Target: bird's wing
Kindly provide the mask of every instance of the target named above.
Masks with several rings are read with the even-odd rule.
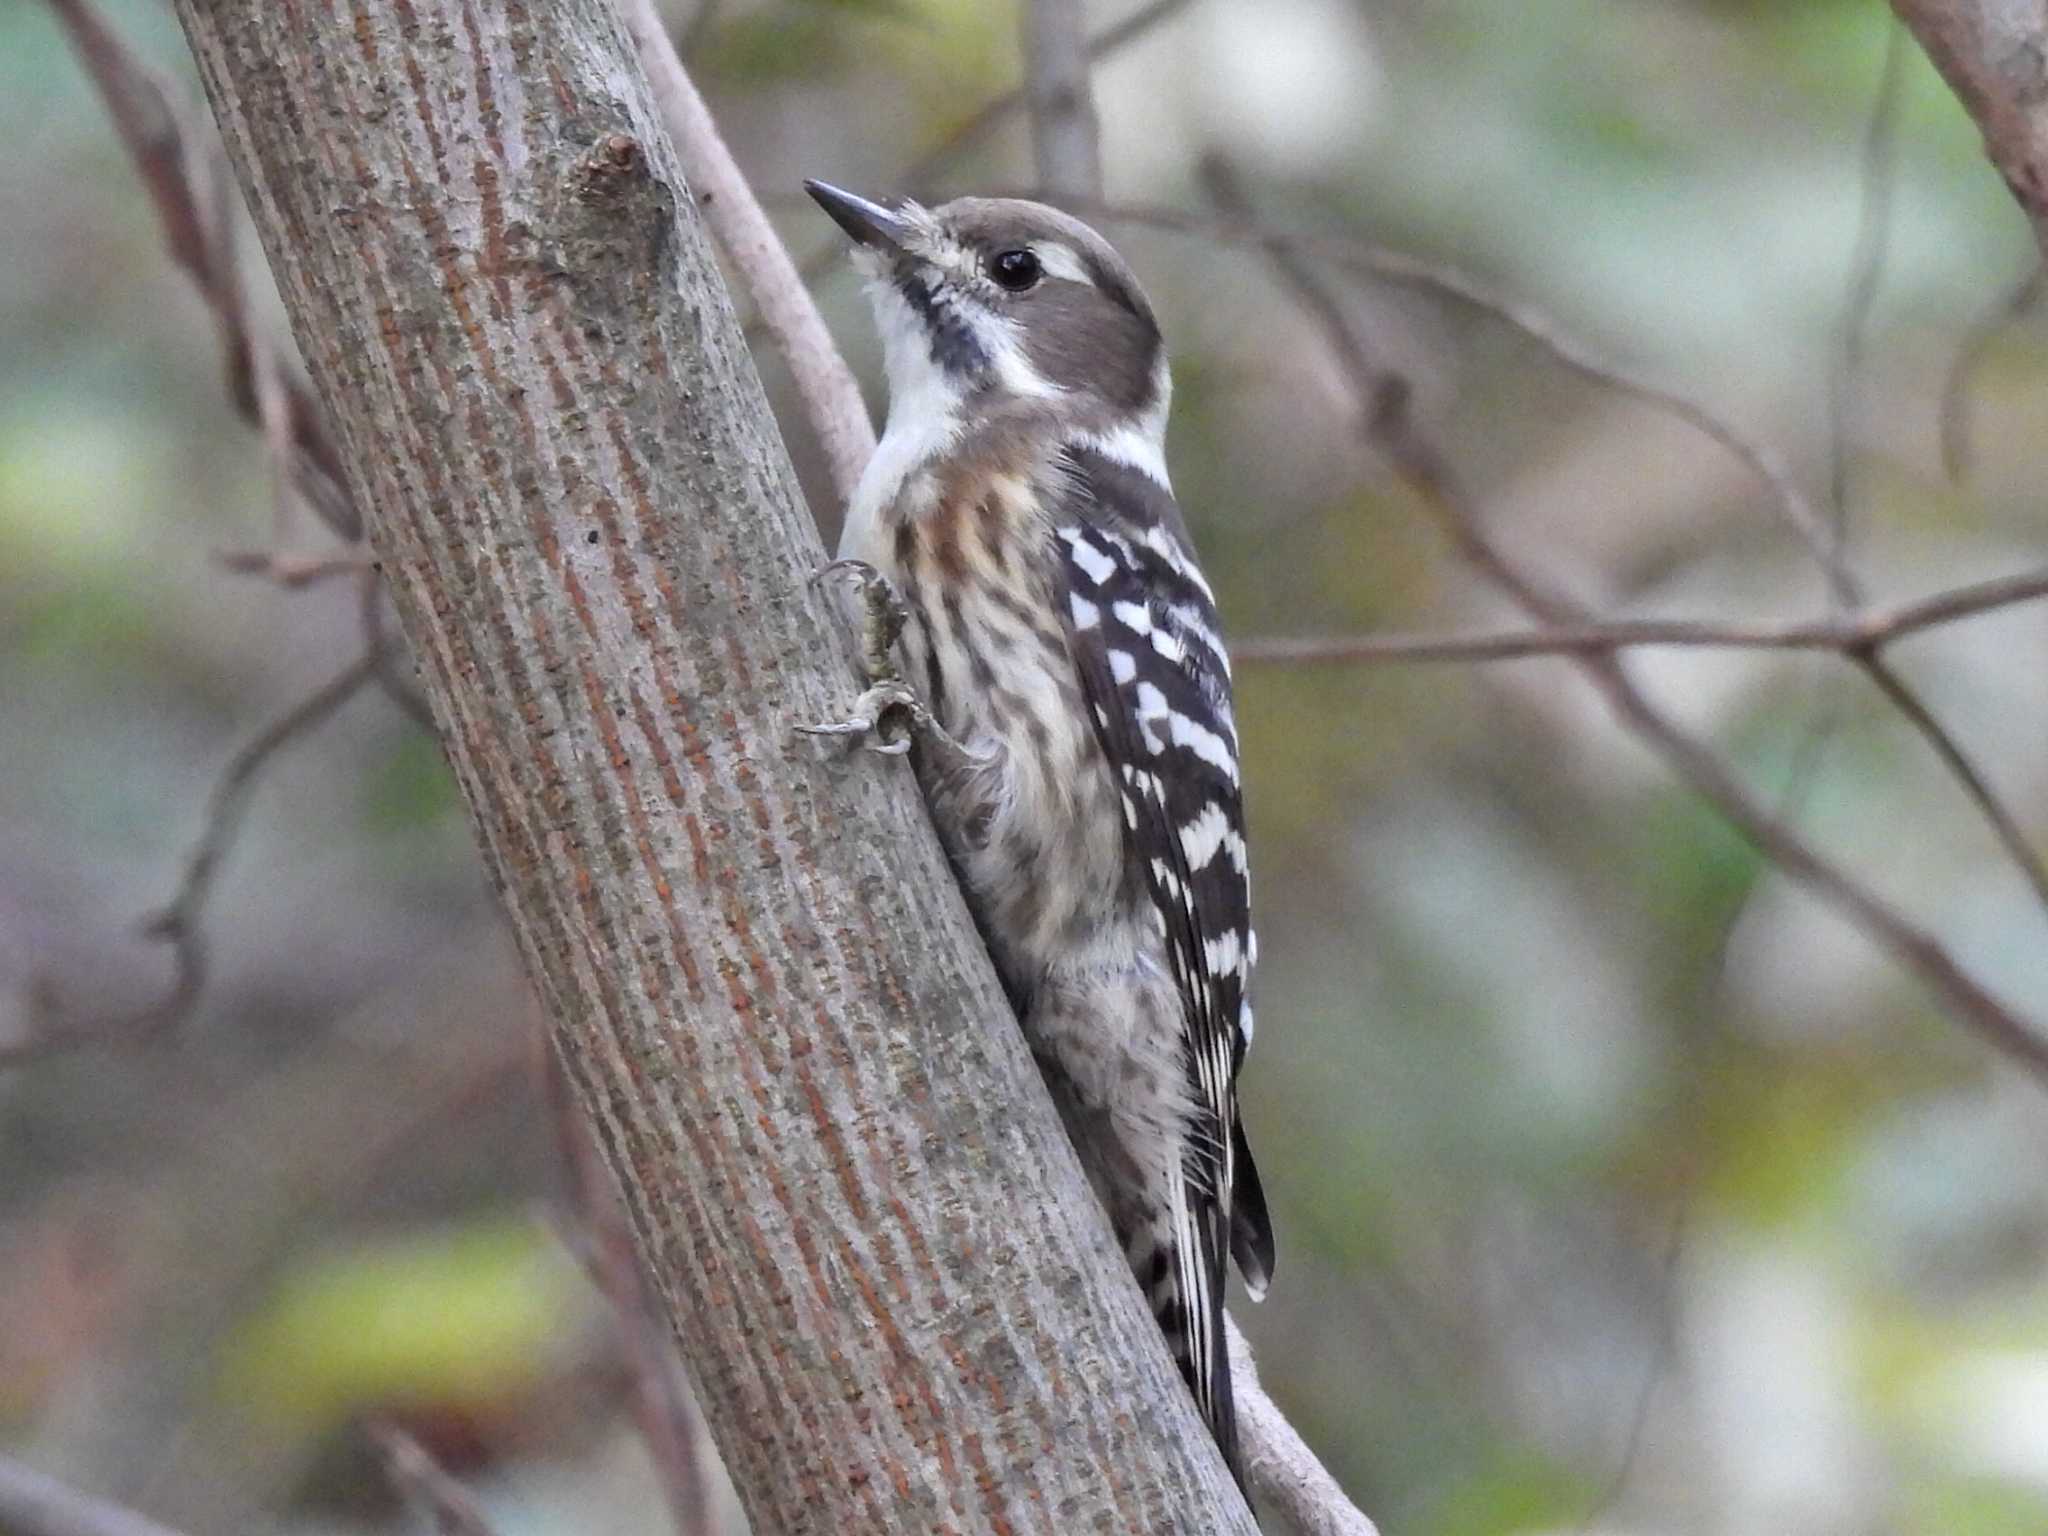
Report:
[[[1222,1335],[1224,1254],[1233,1254],[1254,1295],[1262,1291],[1272,1264],[1272,1241],[1262,1194],[1238,1123],[1235,1079],[1253,1029],[1247,992],[1254,951],[1231,679],[1210,590],[1197,566],[1171,493],[1143,473],[1088,449],[1069,449],[1063,460],[1069,483],[1053,533],[1066,581],[1067,618],[1079,678],[1099,741],[1119,779],[1128,848],[1160,916],[1166,949],[1185,1018],[1185,1067],[1196,1116],[1185,1161],[1185,1193],[1169,1281],[1185,1314],[1187,1367],[1199,1401],[1219,1431],[1230,1418],[1228,1363]]]

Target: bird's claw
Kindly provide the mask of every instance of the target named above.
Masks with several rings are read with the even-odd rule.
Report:
[[[796,727],[803,734],[852,738],[879,755],[900,756],[909,752],[917,731],[939,729],[926,707],[906,685],[896,679],[874,684],[855,701],[853,711],[846,719]],[[892,723],[901,720],[904,728],[892,728]]]
[[[970,749],[949,733],[912,689],[896,678],[870,686],[855,702],[853,712],[843,720],[796,727],[803,734],[847,738],[858,741],[870,751],[885,756],[904,756],[920,741],[938,755],[932,760],[953,772],[982,768],[990,760],[988,754]]]
[[[836,559],[818,570],[812,577],[814,584],[837,574],[852,574],[859,584],[862,614],[861,633],[863,671],[872,684],[894,681],[899,674],[891,653],[909,618],[908,611],[888,578],[867,562],[855,559]]]
[[[942,754],[941,760],[973,768],[985,760],[952,737],[903,678],[891,652],[910,615],[888,578],[864,560],[839,559],[821,568],[811,579],[816,582],[840,573],[851,573],[860,585],[862,613],[862,668],[871,685],[855,702],[852,714],[842,720],[797,727],[803,734],[851,738],[879,755],[902,756],[920,739]]]

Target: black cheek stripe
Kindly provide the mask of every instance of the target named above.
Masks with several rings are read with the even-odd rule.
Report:
[[[926,326],[933,364],[946,373],[963,377],[973,377],[987,368],[992,360],[971,330],[952,313],[937,303],[929,287],[920,276],[908,275],[899,279],[899,288],[905,300]]]

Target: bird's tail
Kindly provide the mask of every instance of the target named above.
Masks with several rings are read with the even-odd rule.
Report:
[[[1225,1267],[1229,1250],[1230,1224],[1226,1213],[1211,1197],[1187,1188],[1182,1199],[1142,1230],[1132,1260],[1154,1316],[1234,1477],[1249,1496],[1240,1449],[1224,1324]]]

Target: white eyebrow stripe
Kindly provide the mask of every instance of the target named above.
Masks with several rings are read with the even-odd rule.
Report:
[[[1075,438],[1077,442],[1110,460],[1141,473],[1171,495],[1171,483],[1160,438],[1150,426],[1136,426],[1126,423],[1107,432],[1082,434]]]
[[[1047,275],[1094,286],[1094,279],[1076,252],[1065,244],[1048,240],[1033,242],[1030,248],[1038,258],[1042,271]]]

